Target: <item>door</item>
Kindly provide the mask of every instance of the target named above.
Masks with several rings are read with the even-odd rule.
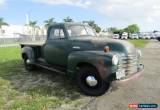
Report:
[[[70,51],[70,45],[71,45],[69,40],[68,40],[66,32],[64,31],[64,27],[58,26],[53,26],[50,30],[48,34],[48,38],[45,45],[44,46],[44,58],[47,62],[48,63],[52,65],[67,66],[68,55]]]

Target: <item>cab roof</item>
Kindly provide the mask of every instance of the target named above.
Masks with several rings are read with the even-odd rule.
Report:
[[[63,26],[76,25],[88,25],[88,24],[77,22],[64,22],[62,23],[56,23],[52,25],[51,26],[51,27],[57,25]]]

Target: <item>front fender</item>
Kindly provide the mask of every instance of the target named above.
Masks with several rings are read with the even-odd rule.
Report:
[[[67,71],[69,75],[70,77],[70,75],[73,76],[76,74],[77,70],[77,68],[80,63],[89,64],[95,67],[100,75],[103,79],[107,79],[105,78],[111,73],[110,71],[112,64],[111,65],[112,56],[111,54],[107,54],[103,55],[101,53],[90,51],[75,51],[77,52],[72,52],[68,57],[68,69]]]

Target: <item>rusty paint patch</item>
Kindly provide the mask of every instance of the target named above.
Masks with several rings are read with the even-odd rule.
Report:
[[[109,69],[107,69],[106,65],[105,65],[103,60],[99,60],[98,64],[97,65],[98,71],[102,79],[104,79],[109,76]]]

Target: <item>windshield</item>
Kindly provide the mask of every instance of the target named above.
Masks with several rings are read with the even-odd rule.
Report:
[[[96,36],[96,34],[90,26],[80,25],[72,25],[67,27],[67,31],[70,37],[77,37],[90,36]]]

